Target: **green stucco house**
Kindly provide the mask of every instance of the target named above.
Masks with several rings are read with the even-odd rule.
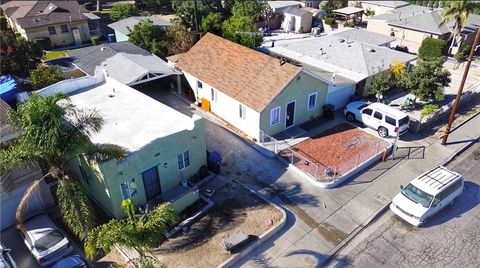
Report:
[[[196,115],[190,117],[179,112],[116,80],[98,72],[95,77],[88,77],[66,80],[39,91],[39,94],[49,94],[60,90],[69,95],[72,104],[81,109],[94,109],[104,118],[104,124],[101,130],[91,136],[91,141],[96,144],[115,144],[128,150],[128,155],[124,160],[93,161],[81,156],[70,165],[80,179],[88,194],[106,211],[113,216],[119,218],[124,216],[121,204],[122,199],[132,198],[136,205],[157,204],[169,200],[179,213],[199,199],[198,189],[181,184],[183,180],[187,180],[199,172],[199,168],[206,165],[206,149],[203,119]]]
[[[260,141],[263,134],[274,135],[322,115],[323,111],[322,107],[326,102],[328,87],[332,82],[302,67],[296,66],[281,60],[232,42],[212,34],[207,33],[194,47],[180,57],[176,65],[184,74],[196,97],[196,101],[201,102],[203,107],[225,120],[254,140]]]

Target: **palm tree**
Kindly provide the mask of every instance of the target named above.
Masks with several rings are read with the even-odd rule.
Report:
[[[50,176],[58,180],[57,196],[64,221],[71,230],[75,234],[81,239],[85,239],[89,230],[93,229],[96,223],[92,207],[81,185],[71,173],[67,164],[81,156],[91,159],[107,160],[111,158],[121,159],[126,156],[126,151],[118,146],[103,144],[91,144],[90,135],[100,130],[103,123],[103,120],[96,111],[81,110],[71,104],[67,95],[60,93],[53,96],[42,97],[34,92],[26,103],[19,105],[17,111],[12,110],[8,111],[8,120],[17,135],[17,140],[0,150],[0,174],[20,166],[33,167],[42,167],[46,173],[45,177]],[[21,206],[17,210],[17,223],[21,230],[21,218],[18,214],[25,210],[24,206],[28,204],[29,196],[33,191],[27,191]]]
[[[454,25],[453,26],[451,40],[452,38],[451,44],[449,48],[448,53],[450,53],[452,49],[455,42],[460,34],[462,29],[465,27],[468,16],[470,14],[477,8],[478,8],[479,4],[470,0],[456,0],[454,1],[449,1],[445,2],[445,7],[441,14],[442,14],[443,18],[441,25],[449,22],[454,21]]]

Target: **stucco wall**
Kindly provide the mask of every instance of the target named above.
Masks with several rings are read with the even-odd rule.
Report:
[[[217,93],[217,97],[216,101],[212,101],[212,97],[211,92],[212,86],[202,81],[202,88],[197,88],[197,79],[188,73],[184,72],[186,80],[187,80],[198,100],[204,98],[211,102],[210,103],[211,111],[249,136],[258,140],[259,134],[260,116],[258,112],[244,105],[245,107],[246,114],[244,119],[240,118],[239,113],[239,102],[229,96],[218,90],[214,89]]]
[[[116,42],[128,41],[129,37],[126,35],[116,30],[115,31]]]
[[[123,217],[123,211],[121,207],[122,196],[120,184],[134,178],[136,183],[138,194],[131,198],[138,205],[142,205],[146,203],[145,189],[143,183],[142,172],[154,167],[158,168],[162,193],[167,191],[180,184],[181,179],[188,179],[198,172],[199,168],[206,164],[206,149],[203,119],[195,115],[195,126],[193,130],[185,130],[160,139],[155,140],[138,151],[131,154],[124,160],[119,162],[112,160],[100,163],[100,171],[104,178],[110,196],[110,200],[112,209],[111,213],[116,217]],[[179,172],[177,156],[185,151],[189,151],[190,166]],[[106,191],[104,189],[90,189],[94,198],[98,192]]]
[[[82,42],[89,42],[91,37],[87,21],[80,21],[82,22],[64,23],[58,24],[39,27],[25,29],[24,31],[18,31],[28,40],[33,40],[36,38],[45,37],[49,37],[51,41],[52,47],[59,46],[64,46],[74,44],[74,39],[72,31],[72,28],[78,28],[81,36]],[[55,27],[56,34],[49,34],[48,27],[51,26]],[[68,32],[62,33],[61,29],[61,25],[67,25],[68,29]],[[16,29],[20,29],[19,27]]]
[[[179,213],[185,209],[190,206],[194,203],[199,199],[199,192],[198,190],[194,190],[194,191],[187,192],[186,194],[177,199],[172,201],[172,207]]]
[[[267,135],[273,135],[285,130],[286,105],[295,99],[294,125],[297,125],[307,121],[314,117],[320,116],[323,113],[322,106],[325,102],[326,98],[328,85],[324,82],[317,79],[301,71],[280,94],[275,97],[272,101],[260,114],[260,127]],[[280,122],[270,127],[270,111],[276,107],[280,107]],[[317,91],[317,99],[315,108],[309,111],[308,110],[308,96]],[[299,81],[296,77],[300,77]]]
[[[379,15],[390,12],[391,11],[395,9],[391,7],[387,7],[373,4],[365,3],[361,3],[361,7],[366,11],[369,9],[375,11],[375,15]]]

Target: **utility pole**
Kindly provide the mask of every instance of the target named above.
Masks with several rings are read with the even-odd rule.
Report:
[[[451,126],[454,120],[458,105],[466,80],[470,67],[473,56],[477,47],[480,36],[480,28],[478,28],[476,34],[467,62],[464,72],[463,77],[456,96],[455,100],[445,131],[441,145],[445,145],[447,141]]]
[[[194,10],[195,26],[195,34],[194,43],[196,43],[199,39],[199,35],[198,37],[199,33],[197,11],[197,0],[194,0]]]

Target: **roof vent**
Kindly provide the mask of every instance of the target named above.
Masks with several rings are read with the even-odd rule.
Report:
[[[345,42],[345,39],[341,38],[337,40],[340,42],[338,43],[342,43]]]
[[[372,48],[369,50],[369,51],[373,53],[377,51],[376,50]]]
[[[102,51],[104,51],[106,48],[107,47],[103,46],[99,49]]]

